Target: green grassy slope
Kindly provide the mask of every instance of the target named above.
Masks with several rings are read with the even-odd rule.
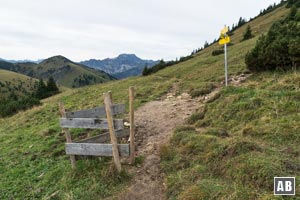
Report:
[[[167,175],[168,195],[170,199],[276,199],[273,195],[273,177],[278,176],[296,176],[298,182],[300,177],[299,158],[299,145],[300,141],[299,130],[299,114],[300,104],[299,100],[300,76],[299,71],[283,73],[263,73],[254,75],[240,87],[230,87],[221,91],[218,99],[206,106],[204,119],[198,117],[203,110],[191,117],[194,125],[178,128],[175,132],[169,145],[162,148],[161,155],[163,160],[162,166]],[[297,188],[297,194],[299,200],[299,188]]]
[[[128,173],[117,175],[113,172],[112,166],[109,158],[79,160],[77,171],[71,172],[69,160],[64,151],[64,145],[65,139],[58,124],[58,102],[63,101],[68,109],[82,109],[102,105],[102,93],[111,90],[113,94],[114,102],[127,102],[127,88],[132,85],[137,88],[135,107],[139,106],[146,102],[156,99],[164,94],[175,85],[179,93],[185,91],[196,94],[209,89],[223,81],[223,55],[213,57],[211,54],[213,50],[220,47],[215,44],[199,53],[192,59],[178,65],[167,68],[153,75],[119,81],[115,81],[99,85],[95,85],[67,91],[43,101],[43,105],[5,119],[0,119],[0,199],[21,199],[46,198],[53,194],[56,199],[98,199],[114,193],[125,185],[129,179]],[[237,74],[245,71],[244,57],[246,52],[254,46],[257,36],[266,31],[273,21],[287,14],[288,10],[284,8],[280,8],[275,11],[251,22],[256,33],[256,38],[240,43],[241,36],[246,26],[236,31],[232,37],[234,45],[228,48],[230,74]],[[72,132],[74,139],[82,136],[78,130]]]
[[[21,96],[32,92],[34,88],[34,85],[37,80],[27,76],[21,74],[6,70],[1,70],[0,68],[0,99],[3,97],[8,97],[14,90],[14,92],[17,96],[21,95]]]

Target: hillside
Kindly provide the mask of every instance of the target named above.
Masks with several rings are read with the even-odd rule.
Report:
[[[128,77],[141,75],[143,70],[145,66],[151,67],[155,65],[159,61],[148,60],[144,60],[140,58],[133,54],[120,54],[118,57],[114,58],[109,58],[101,60],[92,59],[85,61],[80,62],[80,63],[93,68],[102,70],[111,75],[119,79],[127,78]]]
[[[273,176],[290,175],[299,177],[299,168],[295,158],[299,155],[299,138],[296,133],[297,127],[299,106],[297,102],[300,98],[294,85],[298,86],[300,74],[296,71],[282,74],[270,73],[263,73],[252,77],[238,88],[232,87],[222,89],[218,99],[207,105],[208,114],[202,117],[196,114],[189,121],[192,125],[186,128],[177,129],[171,140],[169,148],[161,148],[162,164],[165,174],[165,181],[168,187],[167,194],[170,199],[214,199],[221,197],[228,199],[233,192],[235,199],[256,199],[258,192],[262,199],[272,199],[272,184]],[[135,107],[150,106],[146,103],[163,97],[169,92],[179,95],[186,92],[194,96],[204,95],[211,92],[215,88],[220,88],[224,79],[223,60],[223,55],[212,56],[212,51],[220,48],[217,43],[195,55],[192,59],[165,69],[146,77],[137,77],[67,91],[43,101],[43,105],[25,112],[21,112],[12,117],[0,119],[0,180],[0,199],[39,199],[43,198],[72,199],[99,199],[113,195],[127,187],[130,183],[130,178],[135,175],[124,172],[118,175],[114,172],[110,158],[78,160],[78,169],[72,173],[68,157],[65,155],[64,148],[65,139],[58,124],[58,103],[61,101],[65,103],[66,108],[71,110],[95,107],[102,102],[102,93],[110,90],[113,94],[114,102],[124,102],[128,104],[127,90],[129,86],[136,86],[136,96]],[[247,72],[244,62],[245,54],[254,47],[258,36],[266,32],[274,21],[287,15],[289,10],[282,6],[274,11],[250,22],[255,37],[241,43],[247,24],[236,30],[232,36],[233,45],[228,47],[229,69],[229,75],[233,76]],[[72,134],[75,139],[84,136],[79,130],[73,130]],[[144,165],[141,161],[145,155],[139,154],[139,164]],[[143,133],[143,127],[140,127],[138,134]]]
[[[297,180],[300,176],[299,163],[299,123],[298,109],[300,105],[298,100],[299,96],[298,92],[300,75],[299,71],[292,71],[287,73],[265,72],[254,75],[241,85],[224,88],[211,99],[207,101],[206,105],[193,114],[187,121],[189,125],[178,127],[175,131],[168,145],[162,147],[161,153],[162,161],[161,165],[167,175],[166,180],[168,188],[167,194],[170,199],[243,199],[247,200],[258,199],[276,199],[273,195],[273,176],[295,176]],[[299,199],[299,191],[297,187],[296,194]]]
[[[0,70],[0,99],[5,97],[9,97],[13,91],[15,95],[19,96],[26,95],[32,92],[34,89],[35,84],[37,80],[33,78],[29,77],[25,75],[6,70]]]
[[[66,58],[62,56],[55,56],[44,60],[38,64],[29,62],[25,63],[14,63],[14,64],[3,61],[0,61],[0,69],[4,69],[9,70],[23,74],[34,78],[47,80],[51,75],[59,85],[62,86],[71,88],[84,86],[99,83],[103,83],[115,79],[109,75],[102,71],[90,68],[80,64],[75,63]]]

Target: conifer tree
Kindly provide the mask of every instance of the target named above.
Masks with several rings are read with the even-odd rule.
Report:
[[[47,82],[47,91],[53,93],[57,93],[59,90],[57,86],[53,77],[51,76],[50,76]]]
[[[41,99],[45,98],[46,96],[47,89],[45,84],[43,80],[41,79],[40,79],[37,85],[36,95],[35,93],[36,98]]]
[[[248,25],[245,32],[243,36],[243,41],[246,40],[251,39],[253,37],[252,32],[250,25]]]

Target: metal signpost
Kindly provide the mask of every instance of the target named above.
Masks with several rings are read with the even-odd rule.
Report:
[[[225,26],[221,31],[221,35],[219,40],[219,44],[222,45],[224,45],[224,49],[225,61],[225,84],[227,88],[228,82],[228,73],[227,56],[227,43],[231,42],[230,41],[230,37],[227,35],[228,29],[228,28],[225,24]]]

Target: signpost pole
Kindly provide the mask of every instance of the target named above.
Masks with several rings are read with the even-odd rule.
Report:
[[[227,64],[227,45],[225,42],[224,46],[224,50],[225,60],[225,84],[227,88],[228,84],[228,71],[227,73],[228,69],[227,71],[228,67]]]
[[[219,44],[222,45],[224,45],[224,49],[225,63],[225,84],[227,88],[228,85],[228,73],[227,56],[227,43],[231,42],[230,41],[230,37],[227,35],[228,31],[228,27],[225,25],[224,29],[221,30],[221,35],[219,40]]]

